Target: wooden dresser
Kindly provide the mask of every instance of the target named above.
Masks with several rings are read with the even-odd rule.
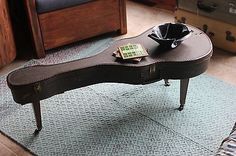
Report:
[[[4,65],[8,64],[14,60],[16,56],[16,50],[14,41],[12,28],[11,21],[9,13],[8,4],[8,0],[0,0],[0,67],[1,69]]]

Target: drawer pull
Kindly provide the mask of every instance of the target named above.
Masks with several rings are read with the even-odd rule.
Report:
[[[236,38],[232,35],[232,32],[228,31],[226,31],[226,40],[231,42],[235,42]]]
[[[185,25],[186,21],[186,18],[185,17],[181,17],[182,24],[183,22]]]
[[[210,38],[211,38],[216,34],[212,33],[214,32],[208,31],[208,25],[204,24],[202,27],[203,32],[207,34],[209,37]]]
[[[203,3],[203,0],[198,0],[197,3],[198,10],[199,9],[203,11],[210,13],[216,10],[217,8],[217,4],[216,3],[208,4],[210,3],[206,4],[208,3]]]
[[[207,34],[209,37],[210,38],[214,37],[215,34],[212,32],[208,32]]]
[[[182,23],[185,24],[186,22],[186,18],[184,17],[179,18],[181,19],[177,19],[177,17],[175,17],[175,21],[178,23]]]
[[[206,33],[207,33],[208,29],[208,27],[205,23],[202,28],[203,32]]]

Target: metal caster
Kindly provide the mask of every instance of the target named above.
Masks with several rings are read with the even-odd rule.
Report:
[[[184,109],[184,105],[179,105],[181,106],[177,109],[180,111],[182,111]]]
[[[165,87],[170,86],[170,84],[168,80],[169,79],[164,79],[165,85],[163,86],[167,86]]]

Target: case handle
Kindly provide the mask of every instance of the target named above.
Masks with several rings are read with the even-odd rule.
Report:
[[[197,5],[198,9],[199,9],[206,12],[210,13],[216,10],[217,8],[217,4],[215,3],[210,3],[212,4],[207,3],[209,4],[203,2],[203,0],[198,0],[197,3]]]

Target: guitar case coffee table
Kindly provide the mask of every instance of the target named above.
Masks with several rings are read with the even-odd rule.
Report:
[[[193,31],[192,35],[175,49],[167,50],[168,51],[161,49],[158,43],[147,36],[151,34],[152,28],[136,37],[129,38],[116,41],[102,52],[94,56],[60,64],[50,65],[40,65],[28,67],[16,70],[9,74],[7,78],[8,86],[10,87],[14,100],[18,103],[23,105],[29,103],[33,104],[38,131],[42,128],[40,105],[40,101],[48,98],[54,95],[62,93],[66,91],[98,83],[109,82],[136,84],[145,84],[164,79],[176,79],[180,80],[180,105],[179,110],[182,110],[184,106],[186,97],[189,78],[191,78],[201,74],[207,69],[210,58],[212,55],[212,44],[208,36],[200,30],[194,27],[188,26],[189,29]],[[118,47],[129,43],[139,43],[148,51],[149,55],[140,62],[136,63],[121,61],[117,60],[112,54]]]

